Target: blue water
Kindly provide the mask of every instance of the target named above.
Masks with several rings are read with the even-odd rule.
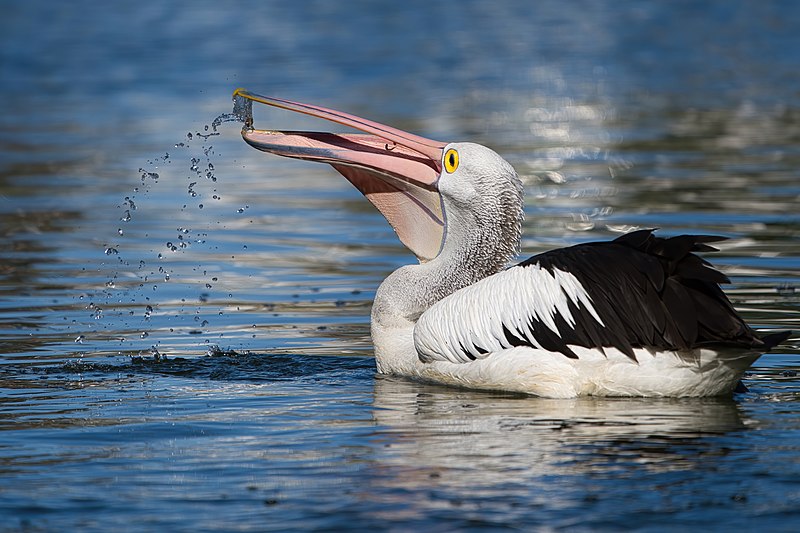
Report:
[[[798,336],[759,360],[746,377],[750,392],[719,400],[551,400],[449,389],[375,376],[368,314],[376,286],[390,271],[412,260],[383,220],[346,181],[324,165],[285,160],[256,152],[242,143],[237,122],[211,127],[215,118],[230,111],[235,87],[341,109],[442,140],[471,140],[489,145],[513,163],[526,184],[525,255],[647,226],[668,235],[689,231],[730,237],[711,259],[733,279],[726,291],[746,319],[758,329],[800,329],[800,38],[796,29],[800,5],[790,2],[421,2],[196,2],[20,2],[3,5],[0,21],[0,466],[0,531],[81,531],[366,529],[443,531],[480,529],[661,530],[678,529],[796,531],[800,525],[800,347]],[[331,125],[276,110],[256,109],[257,125],[276,128],[323,129]]]

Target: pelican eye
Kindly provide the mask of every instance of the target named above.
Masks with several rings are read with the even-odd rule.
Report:
[[[456,150],[451,148],[445,153],[444,160],[444,165],[445,169],[448,173],[452,173],[458,168],[459,164],[459,156]]]

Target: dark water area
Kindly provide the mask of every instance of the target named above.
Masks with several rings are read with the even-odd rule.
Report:
[[[522,257],[560,246],[614,237],[631,228],[657,227],[666,235],[689,232],[728,236],[710,259],[733,280],[725,290],[747,321],[760,330],[800,329],[800,4],[789,2],[399,2],[27,2],[5,3],[0,20],[0,457],[0,531],[385,529],[389,530],[724,530],[797,531],[800,519],[800,334],[761,358],[745,377],[750,391],[730,398],[695,400],[609,399],[556,400],[456,390],[376,376],[369,333],[369,307],[379,282],[395,268],[412,261],[381,216],[330,167],[262,155],[241,142],[239,122],[212,123],[230,110],[235,87],[344,110],[434,138],[485,143],[510,161],[523,179],[527,197]],[[255,109],[257,125],[286,129],[326,129],[332,126],[278,110]]]

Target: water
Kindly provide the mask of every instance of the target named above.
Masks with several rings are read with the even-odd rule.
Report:
[[[627,8],[615,2],[404,3],[378,6],[368,3],[209,2],[66,4],[33,1],[4,7],[0,53],[0,402],[0,530],[122,530],[487,529],[655,530],[745,527],[767,531],[795,531],[800,515],[800,348],[797,337],[759,360],[746,379],[751,391],[726,400],[551,400],[454,390],[374,376],[368,319],[375,288],[390,271],[411,260],[380,215],[329,167],[268,156],[245,146],[239,135],[241,111],[231,112],[235,87],[338,108],[442,140],[471,140],[490,145],[515,165],[527,188],[524,254],[606,237],[634,227],[658,227],[667,235],[688,231],[729,236],[712,259],[734,280],[726,292],[756,328],[800,330],[800,66],[796,4],[640,2]],[[260,105],[253,111],[259,127],[314,130],[331,125]]]

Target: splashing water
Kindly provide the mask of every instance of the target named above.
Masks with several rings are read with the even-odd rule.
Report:
[[[231,122],[240,122],[244,123],[246,128],[252,127],[252,101],[237,95],[233,96],[234,105],[231,113],[225,113],[218,116],[212,121],[210,127],[207,124],[204,128],[204,133],[196,133],[196,135],[206,139],[210,137],[219,135],[218,127],[224,123]],[[191,140],[191,133],[188,139]]]
[[[134,220],[144,197],[154,188],[174,176],[175,164],[180,162],[181,154],[185,159],[189,182],[186,192],[191,199],[200,199],[204,196],[216,202],[222,199],[216,188],[216,169],[212,159],[215,155],[214,147],[207,142],[209,138],[221,135],[220,126],[229,122],[241,122],[248,128],[252,123],[252,102],[236,95],[232,112],[221,114],[203,127],[201,131],[188,132],[185,138],[174,143],[175,153],[164,152],[160,155],[147,160],[145,165],[138,167],[138,185],[117,205],[121,212],[119,219],[130,231],[116,227],[113,237],[103,244],[102,252],[105,257],[114,258],[127,273],[114,272],[112,280],[105,284],[101,295],[95,295],[95,300],[102,295],[108,300],[122,301],[122,295],[146,304],[144,313],[135,319],[141,322],[132,327],[139,328],[139,339],[146,339],[149,335],[147,328],[152,327],[151,318],[159,305],[143,292],[146,288],[155,291],[159,288],[154,282],[157,278],[166,282],[178,277],[174,271],[162,265],[148,273],[148,260],[137,257],[131,260],[125,250],[125,238],[130,234],[135,234]],[[177,228],[177,235],[171,238],[159,239],[152,235],[153,247],[150,251],[155,261],[164,261],[172,254],[185,252],[191,244],[200,245],[206,243],[207,233],[199,232],[182,226]],[[208,299],[207,291],[211,285],[204,280],[184,280],[184,283],[198,283],[198,288],[202,291],[199,299],[201,303]],[[103,310],[91,303],[92,316],[96,322],[104,319]],[[131,274],[138,278],[138,283],[117,285],[114,280],[118,278],[130,278]],[[203,202],[193,206],[201,211],[204,207]],[[204,182],[211,192],[201,191]],[[168,172],[164,164],[170,164],[173,170]],[[86,336],[80,334],[78,342],[82,343]],[[184,203],[181,211],[191,208]],[[202,271],[199,264],[193,271]],[[206,326],[210,322],[203,320],[201,325]],[[163,254],[164,242],[168,251]]]
[[[252,112],[252,101],[236,94],[233,98],[234,105],[232,114],[237,117],[240,121],[244,123],[246,129],[252,128],[253,121]]]

